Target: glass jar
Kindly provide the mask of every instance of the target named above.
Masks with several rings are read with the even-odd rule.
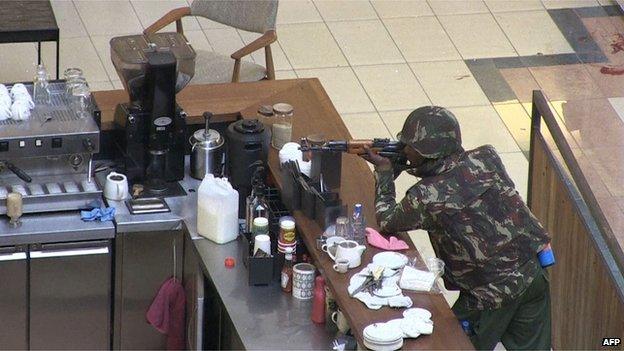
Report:
[[[271,130],[272,130],[271,145],[278,150],[282,148],[284,144],[290,142],[292,137],[292,125],[294,113],[294,110],[292,105],[285,103],[278,103],[273,106],[274,117]]]
[[[37,71],[33,81],[33,98],[36,105],[49,105],[51,102],[50,90],[49,85],[49,76],[45,67],[43,64],[37,65]]]
[[[80,118],[85,118],[91,116],[91,93],[86,85],[82,85],[76,86],[72,89],[72,94],[71,103],[72,109],[76,114]]]

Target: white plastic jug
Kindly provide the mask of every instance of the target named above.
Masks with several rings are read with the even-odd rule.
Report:
[[[222,244],[229,242],[236,239],[239,233],[238,214],[239,194],[231,185],[226,178],[216,178],[211,174],[207,174],[202,181],[198,191],[197,224],[197,230],[199,234],[217,243]]]

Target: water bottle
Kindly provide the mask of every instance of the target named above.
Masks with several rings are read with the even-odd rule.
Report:
[[[366,226],[364,217],[362,211],[362,205],[358,203],[354,207],[354,211],[351,220],[352,234],[353,240],[359,244],[364,245],[366,240],[365,230]]]
[[[538,259],[540,263],[541,267],[545,268],[551,266],[555,264],[555,257],[552,249],[550,243],[545,247],[545,248],[538,253]]]

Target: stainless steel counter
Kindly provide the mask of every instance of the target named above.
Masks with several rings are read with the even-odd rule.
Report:
[[[5,216],[0,219],[0,246],[20,245],[25,244],[58,242],[79,241],[110,239],[115,236],[115,228],[113,222],[83,222],[78,211],[71,212],[24,215],[21,219],[22,225],[14,229],[9,223],[9,219]]]
[[[187,196],[166,198],[167,204],[171,209],[171,213],[144,215],[131,215],[123,202],[110,202],[109,206],[116,206],[116,223],[118,232],[131,232],[176,229],[182,227],[191,238],[204,274],[213,284],[243,344],[246,349],[328,349],[332,339],[323,326],[316,325],[310,319],[311,301],[302,302],[282,292],[277,282],[269,286],[251,286],[247,285],[248,273],[242,262],[240,240],[222,245],[217,244],[198,235],[196,229],[196,216],[197,192],[200,182],[187,176],[180,183],[187,192]],[[237,266],[228,270],[224,265],[225,257],[235,257]]]

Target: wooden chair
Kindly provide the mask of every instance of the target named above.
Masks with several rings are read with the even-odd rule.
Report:
[[[275,26],[278,4],[278,0],[227,0],[194,0],[190,7],[185,7],[173,9],[146,29],[143,34],[151,34],[157,32],[175,21],[177,32],[183,34],[182,18],[186,16],[200,16],[239,29],[263,34],[258,38],[234,53],[230,57],[218,53],[202,50],[196,50],[195,75],[189,84],[203,84],[246,81],[256,81],[264,79],[275,80],[275,73],[270,44],[277,40]],[[266,67],[254,63],[240,60],[244,57],[264,47]]]

